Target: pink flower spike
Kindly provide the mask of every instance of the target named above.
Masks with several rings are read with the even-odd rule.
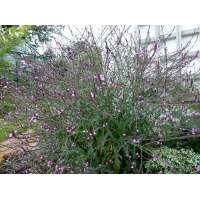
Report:
[[[33,123],[31,122],[36,123],[38,119],[38,114],[36,113],[34,114],[33,114],[30,120],[30,123]]]
[[[47,162],[47,166],[50,167],[51,167],[53,163],[54,162],[50,160]]]

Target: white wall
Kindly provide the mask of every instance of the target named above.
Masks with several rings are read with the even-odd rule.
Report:
[[[190,43],[187,49],[192,53],[194,53],[198,51],[200,51],[200,37],[199,33],[197,34],[191,34],[197,32],[198,32],[200,27],[199,25],[183,25],[177,26],[171,25],[161,26],[163,25],[159,26],[161,35],[165,34],[168,35],[170,34],[175,37],[172,39],[167,40],[166,44],[169,53],[176,51],[179,45],[183,47],[184,46],[190,42]],[[200,70],[200,57],[193,62],[195,64],[189,69],[193,72],[198,72],[196,71]],[[148,26],[139,26],[140,31],[142,39],[144,39],[145,38],[147,34]],[[150,35],[152,38],[156,37],[156,27],[158,28],[158,26],[154,26],[150,26]],[[177,31],[179,31],[179,37]],[[179,38],[179,42],[178,41]]]

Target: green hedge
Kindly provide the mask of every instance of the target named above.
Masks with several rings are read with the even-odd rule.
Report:
[[[146,167],[147,173],[172,173],[179,174],[177,173],[185,174],[196,173],[200,173],[200,154],[195,153],[193,150],[185,149],[175,149],[166,147],[162,147],[162,148],[154,150],[153,153],[152,159],[150,160],[146,163]]]

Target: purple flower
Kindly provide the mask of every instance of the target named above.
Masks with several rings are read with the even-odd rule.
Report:
[[[67,132],[70,134],[74,134],[75,132],[76,127],[74,125],[70,125],[66,127]]]
[[[54,161],[50,160],[47,162],[47,166],[50,167],[52,166],[53,162]]]
[[[64,109],[62,108],[57,110],[58,115],[61,115],[64,111]]]
[[[20,87],[16,87],[15,89],[17,93],[20,93],[21,92],[21,88]]]
[[[48,130],[50,129],[49,125],[46,123],[45,122],[42,126],[43,129]]]
[[[56,165],[54,173],[58,174],[63,173],[66,168],[64,165],[58,166],[60,165]]]
[[[186,116],[191,117],[195,117],[200,116],[200,113],[196,111],[191,111],[193,112],[189,111],[186,113]]]
[[[59,167],[60,174],[61,173],[63,173],[65,169],[65,166],[63,165]]]
[[[100,74],[99,77],[100,81],[103,81],[101,82],[105,81],[105,79],[104,75]]]
[[[160,120],[162,125],[168,123],[178,123],[181,121],[179,119],[174,117],[169,113],[168,112],[165,114],[160,115],[159,120]]]
[[[33,101],[37,100],[36,99],[36,98],[33,94],[31,97],[32,102]]]
[[[111,83],[110,81],[111,87],[116,88],[117,87],[117,83],[115,81],[111,81]]]
[[[192,133],[194,136],[197,132],[198,134],[199,129],[200,128],[192,128]]]
[[[195,116],[200,116],[200,113],[195,111],[193,111],[192,114],[192,116],[197,117]]]
[[[104,82],[105,80],[105,76],[102,74],[98,74],[96,77],[97,80],[101,82]]]
[[[74,90],[70,92],[70,96],[73,97],[77,96],[76,95],[76,92]]]
[[[30,121],[30,123],[33,123],[31,122],[36,123],[38,119],[38,114],[36,113],[34,113],[31,118]]]
[[[116,87],[116,83],[114,82],[112,82],[112,87]]]
[[[71,95],[73,97],[75,97],[75,92],[73,91]]]

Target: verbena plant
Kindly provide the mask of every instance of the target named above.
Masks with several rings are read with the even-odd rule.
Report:
[[[151,156],[153,149],[160,146],[167,141],[190,133],[194,127],[187,125],[191,117],[197,117],[200,113],[191,111],[181,105],[177,105],[177,100],[183,99],[186,90],[191,95],[191,87],[183,84],[183,80],[179,75],[181,70],[188,67],[197,55],[188,57],[186,47],[169,55],[166,46],[166,38],[160,38],[160,41],[151,42],[149,37],[142,43],[139,37],[130,32],[128,27],[107,26],[104,30],[107,34],[96,37],[90,27],[86,27],[80,36],[73,35],[74,41],[67,44],[60,43],[56,39],[57,51],[49,50],[44,54],[48,58],[44,61],[31,59],[26,63],[28,67],[26,72],[20,71],[21,78],[26,79],[26,83],[18,83],[15,91],[17,102],[24,102],[18,104],[16,113],[26,121],[23,125],[34,130],[40,137],[37,150],[33,152],[24,152],[24,155],[8,160],[5,164],[9,172],[42,173],[143,173],[145,163]],[[173,93],[179,85],[184,88],[184,92]],[[164,50],[164,54],[160,55],[161,50]],[[189,132],[183,134],[183,129]]]

